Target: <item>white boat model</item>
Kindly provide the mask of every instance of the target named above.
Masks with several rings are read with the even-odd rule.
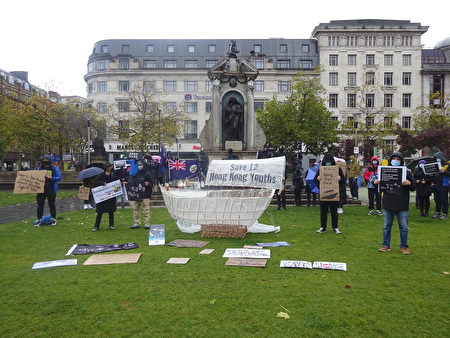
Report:
[[[177,220],[177,224],[181,231],[191,233],[200,231],[202,224],[221,224],[247,226],[247,232],[264,232],[277,231],[280,227],[266,226],[257,222],[259,218],[270,204],[276,189],[281,189],[283,185],[285,166],[285,157],[277,157],[276,158],[255,160],[214,160],[210,163],[205,185],[216,189],[190,189],[186,190],[174,189],[167,190],[162,184],[160,188],[166,205],[171,217]]]

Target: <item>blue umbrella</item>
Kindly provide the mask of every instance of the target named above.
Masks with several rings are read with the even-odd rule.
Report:
[[[104,169],[96,167],[91,167],[83,170],[78,174],[77,178],[82,179],[91,177],[96,176],[104,172]]]

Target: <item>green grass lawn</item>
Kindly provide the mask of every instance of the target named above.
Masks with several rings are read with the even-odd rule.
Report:
[[[11,191],[0,191],[0,207],[10,205],[14,205],[28,203],[36,201],[36,194],[15,194]],[[78,190],[59,190],[57,194],[57,199],[69,197],[74,197],[78,195]]]
[[[315,234],[319,221],[319,208],[289,207],[287,211],[277,211],[271,206],[261,219],[262,223],[280,225],[282,232],[275,234],[249,234],[243,239],[210,239],[206,248],[217,249],[210,255],[199,255],[200,248],[148,247],[145,229],[129,230],[132,220],[131,209],[116,212],[116,231],[107,230],[107,217],[103,221],[100,232],[90,232],[96,212],[82,210],[63,214],[56,227],[33,228],[31,220],[0,225],[0,319],[0,337],[44,336],[53,337],[146,337],[150,336],[197,337],[324,337],[335,336],[360,337],[448,337],[450,330],[450,275],[443,273],[450,271],[449,252],[449,223],[429,218],[423,219],[413,207],[410,212],[410,256],[402,256],[398,250],[399,236],[396,222],[393,229],[392,253],[378,253],[382,235],[383,219],[377,216],[367,216],[367,207],[348,207],[338,219],[343,235],[336,235],[328,231],[324,234]],[[67,250],[74,244],[101,244],[138,242],[140,249],[115,253],[143,253],[137,264],[82,266],[89,255],[65,257]],[[226,248],[271,241],[289,241],[293,247],[271,248],[272,257],[265,268],[235,267],[224,266],[226,259],[221,257]],[[348,266],[348,272],[278,268],[281,259],[346,262]],[[181,233],[164,208],[152,209],[152,223],[166,223],[166,242],[176,239],[201,239],[199,234],[191,235]],[[78,257],[78,266],[30,270],[35,262]],[[172,257],[191,257],[187,265],[169,265],[165,262]],[[288,312],[290,319],[276,318],[277,312]]]

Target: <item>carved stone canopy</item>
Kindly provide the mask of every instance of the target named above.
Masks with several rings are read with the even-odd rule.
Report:
[[[211,68],[208,71],[208,77],[211,81],[216,80],[220,80],[221,83],[227,83],[234,84],[232,82],[244,84],[251,80],[255,80],[259,74],[257,68],[253,66],[253,64],[248,61],[244,59],[238,58],[224,58],[219,61]]]

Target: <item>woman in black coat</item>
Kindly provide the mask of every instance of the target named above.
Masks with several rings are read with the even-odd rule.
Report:
[[[108,213],[109,217],[109,230],[115,230],[114,223],[114,213],[117,208],[117,204],[116,197],[112,198],[96,204],[96,210],[97,214],[95,224],[93,229],[92,227],[92,231],[98,231],[103,213]],[[117,180],[113,174],[113,164],[106,164],[104,169],[104,173],[98,176],[93,183],[93,187],[98,187]]]
[[[416,192],[418,199],[421,216],[426,217],[428,216],[430,205],[430,196],[432,191],[431,184],[433,179],[432,176],[426,175],[423,170],[423,164],[427,164],[425,160],[421,160],[415,170],[413,177],[417,184],[416,188]]]

